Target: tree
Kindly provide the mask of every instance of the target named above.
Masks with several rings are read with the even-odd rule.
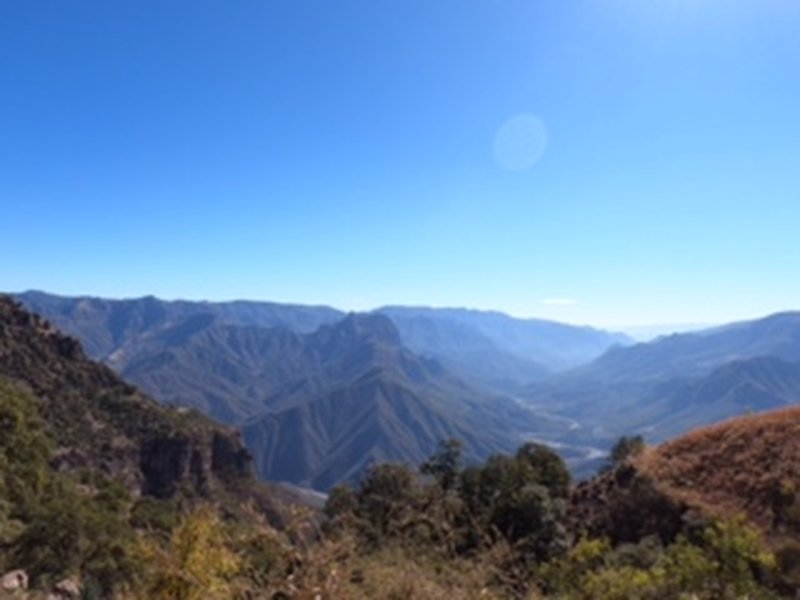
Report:
[[[368,470],[357,494],[358,506],[357,515],[371,527],[369,533],[373,541],[378,542],[402,525],[407,517],[416,510],[416,502],[418,495],[418,488],[414,473],[406,465],[386,463],[374,466]]]
[[[136,595],[156,600],[218,600],[234,597],[234,588],[232,580],[241,567],[241,559],[228,547],[229,541],[222,523],[211,506],[200,506],[185,517],[177,528],[173,531],[168,545],[164,549],[152,538],[140,537],[139,553],[142,565]]]
[[[346,484],[340,484],[331,489],[324,508],[325,515],[331,519],[349,514],[354,513],[358,506],[358,500],[355,492],[352,487]]]
[[[497,455],[491,456],[483,466],[469,468],[461,473],[459,492],[470,517],[469,522],[477,525],[488,535],[500,534],[508,541],[516,545],[526,556],[545,561],[565,548],[566,533],[563,524],[565,508],[564,498],[569,481],[569,474],[561,458],[546,446],[535,444],[527,444],[521,448],[515,456]]]
[[[566,497],[571,479],[570,473],[561,457],[547,446],[535,443],[528,443],[520,447],[516,455],[516,459],[527,472],[526,479],[546,487],[553,496],[560,497]]]
[[[637,435],[629,437],[622,436],[611,449],[610,456],[611,467],[624,463],[630,458],[635,456],[642,452],[645,446],[644,441],[641,435]]]
[[[463,443],[457,439],[449,439],[440,443],[438,451],[420,466],[420,473],[432,476],[438,483],[444,492],[448,492],[455,486],[462,468],[462,463]]]

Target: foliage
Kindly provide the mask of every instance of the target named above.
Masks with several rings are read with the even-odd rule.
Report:
[[[621,436],[612,448],[609,456],[610,466],[614,466],[619,465],[625,462],[630,458],[639,454],[644,450],[645,446],[644,439],[640,434],[633,436]]]
[[[463,444],[460,440],[454,439],[450,439],[441,443],[438,452],[420,466],[420,473],[432,476],[437,482],[444,492],[450,491],[456,484],[462,464]]]
[[[132,530],[124,517],[130,501],[127,492],[122,486],[97,475],[76,478],[53,472],[48,463],[53,445],[39,416],[36,401],[33,397],[0,381],[0,508],[0,538],[4,539],[0,553],[0,567],[9,568],[24,567],[36,583],[46,583],[67,575],[82,574],[85,579],[94,581],[106,594],[130,575],[131,567],[126,546],[132,538]]]
[[[174,600],[227,599],[233,596],[233,577],[241,567],[241,562],[235,553],[228,548],[225,531],[216,512],[207,506],[201,506],[186,516],[173,532],[166,548],[160,545],[152,538],[141,536],[138,549],[140,565],[139,580],[137,590],[142,596],[156,600]]]
[[[404,526],[416,510],[419,497],[419,487],[413,472],[407,466],[395,464],[382,464],[373,467],[368,471],[357,493],[357,514],[362,524],[362,531],[370,541],[377,543],[404,530]]]
[[[769,598],[796,588],[797,543],[785,543],[774,556],[764,551],[758,535],[742,518],[715,522],[704,529],[673,537],[581,539],[571,543],[565,525],[570,478],[562,459],[543,445],[525,444],[514,456],[493,455],[484,464],[461,468],[460,444],[448,440],[416,473],[404,465],[374,465],[357,488],[342,486],[331,491],[325,510],[327,525],[321,532],[313,516],[300,512],[290,519],[284,532],[267,525],[254,509],[142,497],[134,500],[124,486],[92,469],[59,474],[50,466],[54,445],[33,397],[0,381],[0,568],[25,567],[38,587],[77,574],[87,597],[167,600],[289,598],[556,598],[567,600]],[[640,490],[615,510],[621,528],[639,513],[658,513],[661,508]],[[789,483],[775,493],[775,516],[789,527],[797,496]]]
[[[613,550],[606,540],[581,540],[563,557],[550,562],[542,567],[539,574],[546,589],[555,597],[572,600],[684,599],[713,600],[723,598],[776,598],[776,593],[764,585],[764,573],[775,566],[774,558],[762,550],[757,531],[740,519],[730,521],[720,521],[708,526],[694,541],[682,536],[673,544],[660,551],[654,558],[652,552],[655,547],[644,540],[638,549],[648,557],[636,566],[627,559],[621,560],[619,549]],[[632,547],[625,549],[630,558]]]
[[[48,462],[53,446],[45,433],[43,423],[39,418],[34,399],[0,380],[0,501],[0,542],[6,544],[11,542],[21,530],[21,523],[29,518],[28,511],[35,507],[39,498],[43,495],[48,479]]]
[[[167,500],[159,499],[147,496],[143,496],[133,505],[131,515],[131,524],[134,528],[169,534],[178,524],[179,518],[179,511],[175,502],[171,500]]]
[[[565,535],[563,524],[565,507],[563,499],[566,493],[570,475],[560,457],[543,445],[527,444],[521,448],[514,457],[496,455],[489,458],[485,465],[468,469],[462,473],[459,492],[467,510],[469,524],[476,525],[490,537],[495,537],[498,533],[510,542],[514,543],[537,560],[542,560],[553,556],[564,549]]]

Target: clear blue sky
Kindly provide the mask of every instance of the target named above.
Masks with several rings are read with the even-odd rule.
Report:
[[[420,0],[98,1],[26,0],[0,2],[0,290],[43,289],[58,293],[205,299],[246,298],[315,303],[362,309],[388,303],[469,306],[599,325],[722,321],[800,307],[800,7],[796,0]]]

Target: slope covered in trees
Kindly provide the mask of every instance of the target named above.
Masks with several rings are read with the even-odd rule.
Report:
[[[65,578],[77,577],[89,597],[110,597],[133,583],[136,577],[139,543],[151,532],[167,535],[194,505],[210,503],[221,506],[232,521],[250,520],[243,508],[248,503],[254,513],[278,523],[283,518],[285,494],[257,483],[252,474],[251,459],[235,432],[191,411],[163,407],[117,377],[110,369],[87,359],[76,341],[64,336],[40,318],[25,311],[11,299],[0,296],[0,570],[24,569],[35,587],[48,587]]]

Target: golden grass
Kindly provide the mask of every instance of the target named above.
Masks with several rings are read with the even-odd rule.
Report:
[[[675,440],[645,450],[635,461],[639,469],[652,477],[662,491],[675,495],[689,504],[717,516],[728,517],[743,513],[767,532],[772,532],[775,522],[774,506],[776,493],[780,488],[800,489],[800,406],[732,419],[712,426],[695,430]]]

